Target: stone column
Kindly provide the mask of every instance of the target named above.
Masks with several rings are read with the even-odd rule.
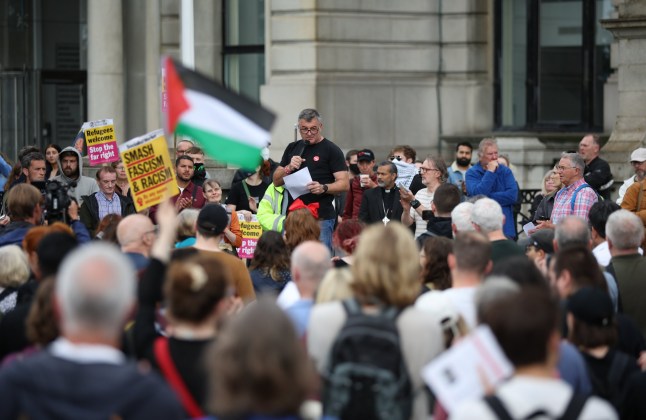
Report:
[[[117,137],[121,142],[125,133],[124,95],[123,38],[122,24],[123,20],[121,0],[112,1],[98,0],[88,0],[87,4],[88,12],[87,24],[88,28],[88,61],[87,66],[88,88],[88,116],[89,120],[108,118],[113,118]]]
[[[613,19],[602,20],[602,25],[613,34],[617,42],[616,51],[617,74],[618,82],[618,114],[609,140],[603,150],[604,157],[607,157],[612,166],[613,173],[616,181],[620,181],[633,174],[632,168],[627,164],[631,151],[639,147],[643,147],[646,134],[646,119],[643,114],[646,107],[646,43],[646,3],[639,1],[631,0],[615,1],[617,9],[617,17]]]
[[[195,70],[218,81],[222,81],[222,67],[223,63],[222,56],[223,45],[222,34],[222,2],[209,0],[194,0],[194,22],[195,36],[194,40],[195,56]]]

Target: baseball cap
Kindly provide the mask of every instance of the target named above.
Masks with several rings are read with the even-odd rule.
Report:
[[[585,287],[580,289],[568,298],[567,303],[567,310],[573,314],[575,318],[588,324],[599,326],[609,326],[614,316],[614,310],[612,302],[608,293],[599,288],[589,287]]]
[[[197,223],[198,228],[210,232],[215,235],[221,234],[227,226],[229,222],[226,210],[221,205],[215,204],[208,204],[202,208],[198,216]]]
[[[374,155],[374,154],[371,150],[367,149],[363,149],[357,153],[357,161],[367,161],[369,162],[375,160]]]
[[[646,161],[646,148],[638,148],[631,153],[631,157],[630,161],[633,162],[641,162],[639,163]]]
[[[531,235],[530,234],[529,240],[527,245],[532,245],[537,248],[544,251],[546,254],[550,254],[554,253],[553,243],[554,235],[554,229],[546,228],[537,231]]]

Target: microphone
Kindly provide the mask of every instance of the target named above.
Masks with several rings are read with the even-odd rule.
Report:
[[[307,140],[303,140],[303,144],[302,142],[301,144],[296,146],[294,155],[296,155],[302,158],[304,153],[305,147],[309,145],[311,143]]]
[[[298,156],[302,158],[305,150],[306,145],[307,146],[309,146],[310,142],[307,140],[303,140],[303,143],[297,145],[294,151],[294,156]]]

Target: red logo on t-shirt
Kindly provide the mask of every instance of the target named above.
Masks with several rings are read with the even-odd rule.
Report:
[[[313,159],[315,162],[319,161],[319,156],[314,156]]]

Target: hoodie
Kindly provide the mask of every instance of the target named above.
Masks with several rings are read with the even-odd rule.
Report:
[[[93,178],[82,175],[83,171],[83,160],[81,155],[74,147],[70,146],[63,149],[59,154],[58,161],[60,174],[53,178],[54,179],[68,185],[72,182],[76,182],[77,183],[76,187],[69,189],[69,193],[77,200],[79,207],[81,206],[83,201],[81,197],[85,195],[90,195],[99,191],[98,185]],[[71,179],[64,174],[62,170],[63,167],[61,163],[62,155],[70,151],[75,153],[78,158],[78,171],[79,175],[78,179]]]

